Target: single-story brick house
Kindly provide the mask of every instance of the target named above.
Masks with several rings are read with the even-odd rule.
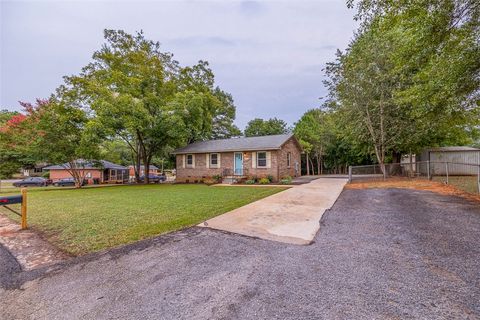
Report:
[[[176,150],[172,153],[176,156],[176,182],[194,182],[217,175],[232,178],[265,177],[269,176],[273,177],[273,181],[278,181],[282,178],[288,176],[295,177],[301,175],[301,146],[293,134],[276,135],[255,137],[245,137],[197,142]]]
[[[150,165],[149,168],[149,175],[159,175],[160,173],[160,169],[154,165]],[[134,179],[135,177],[135,169],[133,165],[131,165],[127,168],[129,168],[129,177],[130,179]],[[144,171],[144,166],[143,163],[140,167],[140,176],[144,176],[145,175]]]
[[[93,161],[95,162],[77,160],[81,163],[83,168],[82,171],[88,184],[101,183],[123,183],[128,182],[128,168],[105,160]],[[43,168],[49,171],[51,180],[55,181],[66,178],[71,178],[72,176],[68,170],[70,166],[68,163],[58,165],[54,165]]]

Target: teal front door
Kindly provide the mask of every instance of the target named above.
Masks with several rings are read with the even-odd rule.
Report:
[[[234,158],[234,175],[243,175],[243,153],[240,152],[236,152]]]

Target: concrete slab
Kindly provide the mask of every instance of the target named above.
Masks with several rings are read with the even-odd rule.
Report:
[[[198,226],[212,228],[269,240],[302,245],[310,244],[320,227],[319,222],[324,212],[332,207],[347,182],[346,178],[319,178],[308,183],[296,186],[284,191],[252,203],[206,221]]]
[[[15,222],[4,215],[0,214],[0,244],[4,246],[15,258],[21,266],[23,270],[30,270],[48,265],[54,264],[65,260],[69,258],[69,256],[60,251],[44,240],[36,233],[29,229],[22,231],[20,225]]]

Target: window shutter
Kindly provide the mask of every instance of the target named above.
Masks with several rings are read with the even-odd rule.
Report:
[[[271,152],[267,151],[266,154],[266,168],[271,168]]]
[[[186,160],[186,156],[184,153],[182,156],[182,168],[185,168]]]
[[[221,155],[219,152],[217,155],[217,163],[218,161],[217,167],[220,168],[221,168]]]
[[[192,154],[192,168],[195,168],[195,154]]]
[[[206,157],[206,168],[210,168],[209,154],[207,152]]]
[[[257,161],[256,157],[257,159],[256,154],[257,156],[256,152],[252,152],[252,158],[251,156],[252,162],[252,168],[256,168],[257,166]]]

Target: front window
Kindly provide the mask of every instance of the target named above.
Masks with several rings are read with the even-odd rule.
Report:
[[[210,155],[210,164],[213,168],[214,167],[218,166],[218,154],[216,153],[214,153]]]
[[[290,168],[291,166],[291,154],[289,151],[287,154],[287,167]]]
[[[266,152],[258,152],[257,155],[257,167],[266,167],[267,165],[267,157]]]
[[[188,154],[186,157],[187,166],[193,166],[193,156],[192,154]]]

